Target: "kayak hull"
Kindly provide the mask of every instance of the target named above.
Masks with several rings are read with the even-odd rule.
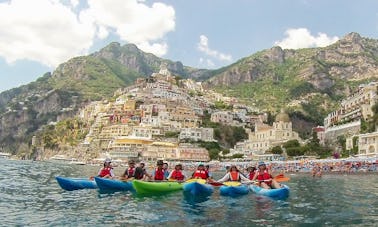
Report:
[[[100,190],[105,191],[128,191],[133,190],[133,185],[131,181],[124,181],[113,179],[105,178],[95,177],[95,180],[97,185]]]
[[[138,180],[134,180],[133,182],[133,186],[138,194],[160,194],[165,193],[182,190],[183,189],[183,185],[181,183],[175,182],[163,181],[165,182],[149,182]]]
[[[63,177],[57,176],[56,179],[60,187],[65,190],[70,191],[84,189],[96,189],[97,187],[97,185],[95,181],[84,178],[73,178]]]
[[[232,186],[227,186],[225,185],[220,187],[220,195],[226,196],[230,196],[233,197],[248,194],[249,190],[247,186],[246,185]]]
[[[281,199],[286,198],[290,195],[289,194],[290,190],[288,186],[282,184],[283,187],[278,189],[265,189],[256,185],[250,185],[250,190],[255,193],[259,195],[267,196],[268,197]]]
[[[214,188],[212,185],[208,184],[202,184],[198,182],[192,182],[188,183],[185,183],[183,186],[183,188],[184,192],[191,193],[189,194],[196,195],[209,195],[213,193],[214,189]]]

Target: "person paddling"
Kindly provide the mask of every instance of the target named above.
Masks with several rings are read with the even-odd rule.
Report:
[[[248,167],[247,169],[247,173],[250,180],[252,180],[256,174],[257,172],[257,171],[256,167],[252,166],[254,167]]]
[[[98,177],[105,178],[111,178],[115,177],[113,170],[113,167],[111,165],[111,160],[108,158],[106,158],[103,165],[103,168],[100,169],[98,173]]]
[[[156,181],[161,181],[166,180],[164,173],[163,165],[164,165],[163,161],[162,160],[158,160],[157,163],[157,167],[154,172],[153,175],[153,179]]]
[[[205,169],[204,164],[200,163],[198,166],[196,171],[192,174],[192,178],[195,179],[201,179],[210,180],[208,172]]]
[[[269,169],[267,169],[266,164],[263,162],[259,162],[258,165],[258,169],[255,175],[252,180],[253,181],[255,181],[257,178],[258,184],[259,186],[266,189],[277,188],[281,188],[281,186],[278,182],[274,180]]]
[[[171,171],[167,179],[169,180],[176,181],[183,181],[185,179],[185,175],[184,175],[182,170],[183,170],[182,166],[181,164],[177,164],[176,166],[175,164],[175,169]]]
[[[250,182],[250,180],[240,173],[236,165],[232,165],[230,168],[230,171],[227,173],[220,179],[216,182],[222,183],[228,181],[246,182]]]
[[[128,167],[123,174],[122,173],[121,179],[126,180],[130,179],[135,177],[135,161],[133,160],[129,160],[128,165],[129,165]]]

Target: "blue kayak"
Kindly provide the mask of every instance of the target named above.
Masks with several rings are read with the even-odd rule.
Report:
[[[265,189],[256,185],[250,185],[250,187],[251,191],[259,195],[267,196],[272,198],[283,199],[288,197],[289,196],[289,192],[290,190],[288,186],[282,184],[283,187],[278,189]]]
[[[193,195],[209,195],[214,192],[214,188],[212,185],[203,183],[195,182],[191,182],[189,183],[184,183],[183,188],[184,192],[188,192],[192,194]]]
[[[70,191],[84,189],[96,189],[97,187],[96,182],[87,178],[70,178],[57,176],[56,179],[61,188],[65,190]]]
[[[248,194],[249,190],[247,186],[246,185],[232,186],[231,186],[224,185],[220,187],[220,195],[227,196],[235,197],[236,196]]]
[[[106,178],[95,177],[95,180],[99,189],[105,191],[126,191],[133,190],[133,188],[132,181],[123,181],[114,179]]]

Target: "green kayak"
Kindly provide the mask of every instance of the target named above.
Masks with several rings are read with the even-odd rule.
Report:
[[[164,193],[175,191],[183,189],[183,185],[181,183],[175,182],[163,181],[165,182],[149,182],[137,180],[133,180],[133,185],[137,193],[142,194]]]

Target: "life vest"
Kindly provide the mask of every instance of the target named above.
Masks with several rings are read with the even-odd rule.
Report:
[[[193,178],[197,178],[206,179],[208,178],[208,172],[203,170],[196,170],[193,175]]]
[[[130,179],[130,177],[134,177],[135,169],[136,168],[131,168],[131,167],[127,169],[127,175]]]
[[[164,180],[164,170],[162,169],[158,170],[160,169],[156,169],[155,172],[154,180]]]
[[[264,182],[269,185],[271,184],[271,181],[266,181],[264,180],[268,180],[272,179],[272,177],[266,170],[262,172],[259,172],[258,170],[257,175],[258,173],[257,180],[263,182]]]
[[[239,181],[240,179],[240,177],[239,172],[230,172],[230,180],[233,181]]]
[[[249,178],[251,181],[254,177],[256,173],[256,171],[252,171],[254,172],[250,172],[249,174]]]
[[[111,169],[113,168],[109,167],[105,167],[103,168],[102,168],[99,175],[100,177],[104,177],[108,175],[110,176],[111,174]]]
[[[171,179],[173,179],[182,181],[184,178],[184,176],[181,171],[174,170],[171,175]]]

